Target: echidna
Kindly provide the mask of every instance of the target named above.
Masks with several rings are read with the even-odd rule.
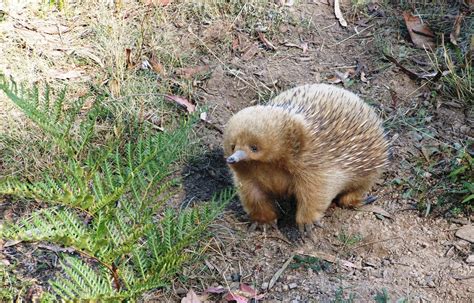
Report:
[[[358,206],[362,203],[364,194],[370,189],[382,172],[388,161],[388,143],[385,139],[381,121],[373,109],[354,94],[344,89],[324,84],[315,84],[295,87],[282,93],[273,99],[266,105],[251,106],[238,112],[229,120],[224,133],[224,151],[226,160],[232,171],[242,204],[253,222],[261,224],[274,224],[279,216],[274,200],[293,197],[297,200],[296,222],[302,232],[310,232],[313,224],[318,223],[333,200],[342,206]]]

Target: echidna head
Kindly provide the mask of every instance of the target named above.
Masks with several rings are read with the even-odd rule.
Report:
[[[228,164],[233,165],[243,162],[253,161],[266,162],[276,162],[290,155],[295,147],[292,140],[300,140],[294,136],[292,124],[296,123],[288,123],[291,119],[285,111],[268,106],[254,106],[243,109],[233,116],[228,123],[224,135],[224,153]]]

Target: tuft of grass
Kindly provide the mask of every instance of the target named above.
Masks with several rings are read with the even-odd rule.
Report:
[[[341,286],[337,289],[334,299],[331,301],[334,303],[352,303],[354,302],[355,294],[352,292],[351,291],[348,295],[345,293],[345,289]]]
[[[375,302],[380,303],[389,303],[390,301],[390,299],[387,291],[384,287],[382,290],[383,291],[377,291],[376,295],[374,297]]]
[[[337,239],[341,242],[344,247],[349,247],[354,245],[362,241],[363,238],[362,235],[358,234],[347,234],[346,232],[342,231],[337,237]]]
[[[324,271],[328,270],[331,266],[331,264],[325,261],[315,257],[309,256],[304,256],[296,255],[293,259],[293,263],[288,266],[293,269],[303,268],[307,269],[309,268],[315,271],[315,272]]]

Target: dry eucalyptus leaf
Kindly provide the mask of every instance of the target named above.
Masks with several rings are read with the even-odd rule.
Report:
[[[375,214],[378,214],[388,218],[392,219],[392,215],[386,211],[382,208],[378,206],[374,205],[365,205],[358,208],[356,209],[359,211],[371,212]]]
[[[411,12],[405,11],[403,15],[405,22],[407,28],[411,39],[415,46],[422,48],[429,48],[433,49],[435,46],[434,39],[434,35],[428,26],[424,23],[422,21],[418,16],[412,16]]]
[[[188,113],[191,113],[195,111],[195,105],[190,102],[190,101],[183,97],[175,95],[164,95],[165,99],[169,101],[172,101],[185,108]]]

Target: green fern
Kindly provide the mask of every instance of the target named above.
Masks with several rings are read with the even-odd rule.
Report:
[[[30,199],[42,202],[46,207],[32,213],[13,224],[2,225],[0,235],[4,238],[26,241],[47,241],[68,247],[75,255],[64,255],[61,264],[64,274],[51,282],[51,294],[45,294],[44,301],[53,300],[55,296],[68,300],[108,300],[128,298],[135,298],[145,291],[166,285],[170,279],[192,255],[185,253],[184,248],[199,242],[208,226],[234,194],[230,191],[224,191],[207,204],[179,212],[163,207],[173,193],[178,180],[171,177],[173,165],[185,157],[189,144],[189,133],[197,118],[193,116],[182,120],[171,132],[156,132],[139,123],[135,117],[121,117],[106,135],[95,130],[97,123],[103,123],[104,116],[113,115],[98,98],[89,112],[81,112],[85,99],[80,99],[66,105],[65,89],[53,99],[54,92],[48,86],[42,96],[37,88],[27,90],[0,76],[0,88],[52,141],[53,147],[62,152],[54,156],[55,166],[41,173],[34,179],[10,178],[0,179],[0,195],[11,195],[23,200]]]

